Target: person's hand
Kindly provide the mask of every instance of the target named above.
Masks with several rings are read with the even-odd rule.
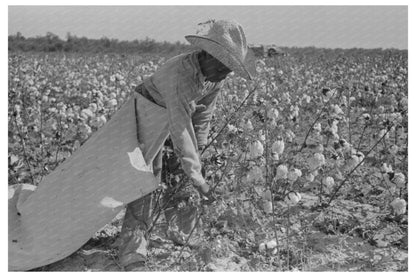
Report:
[[[199,193],[204,204],[209,204],[215,201],[215,199],[213,196],[212,191],[209,184],[204,181],[203,183],[198,184],[194,183],[194,187],[196,188]]]
[[[210,187],[207,183],[203,183],[205,184],[197,185],[196,187],[199,192],[204,196],[208,196],[210,193]]]
[[[192,113],[196,112],[200,112],[206,109],[206,106],[202,104],[196,104],[193,100],[190,104],[190,108]]]

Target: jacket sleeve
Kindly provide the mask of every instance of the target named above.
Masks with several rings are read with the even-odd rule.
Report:
[[[182,167],[185,173],[198,185],[204,184],[205,181],[201,173],[201,166],[199,156],[197,150],[197,142],[192,122],[192,110],[187,100],[181,90],[190,88],[182,86],[179,81],[169,97],[166,98],[166,105],[169,121],[169,130],[171,138],[178,156],[180,157]]]
[[[209,133],[210,127],[210,123],[212,116],[215,107],[219,92],[219,89],[218,89],[206,95],[196,103],[197,106],[204,105],[200,108],[197,108],[192,116],[192,120],[195,132],[198,147],[205,146],[207,143],[207,138]]]

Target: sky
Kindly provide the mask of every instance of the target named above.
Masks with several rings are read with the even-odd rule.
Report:
[[[68,32],[79,37],[96,38],[107,37],[113,39],[126,40],[143,39],[147,37],[160,41],[185,42],[184,36],[188,34],[195,34],[198,23],[211,19],[234,19],[243,26],[248,42],[254,44],[275,44],[279,46],[295,46],[299,47],[310,46],[332,48],[389,48],[408,49],[408,6],[251,6],[70,6],[12,6],[8,5],[8,35],[20,32],[26,37],[44,36],[49,31],[65,39]]]

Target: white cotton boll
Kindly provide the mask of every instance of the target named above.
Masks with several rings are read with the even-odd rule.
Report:
[[[89,110],[91,110],[94,114],[97,110],[97,104],[95,103],[90,103],[89,106]]]
[[[279,111],[277,109],[273,108],[272,108],[268,110],[267,112],[267,116],[270,120],[271,119],[277,120],[279,116]]]
[[[254,129],[251,121],[249,120],[251,119],[246,119],[242,121],[240,125],[241,128],[247,131],[252,131]]]
[[[117,106],[118,103],[116,99],[110,99],[107,103],[107,104],[109,107],[113,107]]]
[[[287,177],[289,181],[293,183],[294,182],[300,177],[302,176],[302,174],[301,170],[294,168],[292,169],[288,172],[288,173]]]
[[[399,149],[400,148],[396,145],[391,145],[389,148],[389,153],[392,155],[396,155]]]
[[[344,114],[343,110],[336,104],[333,106],[334,113],[337,115],[340,115]]]
[[[108,121],[107,120],[105,115],[101,115],[99,118],[103,125],[104,124]]]
[[[59,111],[65,111],[66,109],[66,105],[64,103],[60,102],[56,104],[56,106]]]
[[[314,170],[325,164],[325,158],[323,154],[319,153],[314,153],[314,155],[308,159],[308,164],[310,168],[310,169]]]
[[[261,168],[257,166],[255,166],[249,170],[246,177],[247,182],[262,182],[264,181],[263,172]]]
[[[293,131],[289,130],[287,131],[286,132],[286,141],[290,143],[293,142],[293,138],[294,140],[296,136]]]
[[[342,148],[342,150],[344,154],[350,152],[352,149],[350,144],[344,139],[341,139],[340,138],[339,143]]]
[[[406,213],[406,206],[407,204],[405,200],[404,199],[396,198],[395,200],[391,202],[391,207],[392,207],[395,214],[397,215],[401,215],[405,213]]]
[[[397,112],[395,113],[391,113],[387,115],[387,119],[392,122],[399,123],[401,123],[403,119],[402,115],[400,114],[402,113]]]
[[[279,165],[276,170],[275,178],[278,179],[285,179],[287,178],[288,170],[287,166],[285,165]]]
[[[92,118],[94,117],[94,113],[89,109],[83,109],[81,112],[81,117],[87,120],[87,119]]]
[[[293,192],[290,192],[286,195],[284,200],[286,204],[290,206],[295,205],[301,200],[301,196],[300,193],[291,191]]]
[[[394,173],[394,176],[391,181],[400,188],[404,188],[406,183],[406,178],[404,174],[400,172],[398,173]]]
[[[387,172],[393,172],[392,167],[392,166],[385,163],[383,163],[382,168],[381,167],[382,172],[386,173]]]
[[[57,109],[53,107],[51,108],[50,108],[47,110],[51,113],[57,113]]]
[[[271,152],[274,153],[280,154],[279,155],[283,153],[285,146],[284,141],[280,138],[281,139],[277,138],[279,139],[273,143],[272,146]]]
[[[264,200],[271,201],[272,199],[272,194],[270,190],[266,190],[264,191],[262,196]]]
[[[305,178],[307,181],[312,182],[314,181],[315,177],[312,173],[310,173],[306,175]]]
[[[385,134],[385,137],[383,138],[388,139],[389,139],[389,131],[388,133],[387,129],[383,129],[378,133],[378,137],[379,139],[382,138]]]
[[[93,126],[98,128],[102,126],[106,123],[106,119],[104,115],[99,116],[101,117],[96,117],[91,120],[90,123]]]
[[[321,124],[320,123],[316,123],[315,125],[314,123],[313,130],[317,132],[321,132],[322,131]]]
[[[315,152],[318,153],[323,153],[324,149],[323,145],[322,144],[318,144],[315,148]]]
[[[266,244],[263,242],[259,244],[259,250],[260,252],[264,252],[266,249]]]
[[[229,124],[227,126],[229,132],[232,133],[236,133],[237,131],[237,127],[233,126],[235,125]]]
[[[266,243],[266,248],[269,249],[273,249],[277,247],[277,243],[276,240],[272,240]]]
[[[369,121],[371,118],[370,114],[366,113],[364,113],[361,118],[365,121]]]
[[[353,155],[348,159],[346,160],[345,167],[346,170],[351,170],[357,166],[360,162],[359,157],[357,155]]]
[[[360,164],[364,159],[365,156],[364,155],[362,152],[357,151],[355,155],[358,157],[358,160]]]
[[[263,145],[258,139],[251,144],[249,149],[250,155],[251,158],[255,158],[259,157],[263,155],[264,149]]]
[[[333,178],[333,177],[328,176],[324,178],[323,178],[322,182],[326,187],[331,188],[334,186],[335,182]]]
[[[267,200],[264,200],[263,203],[263,208],[264,212],[269,214],[273,212],[273,209],[272,202]]]

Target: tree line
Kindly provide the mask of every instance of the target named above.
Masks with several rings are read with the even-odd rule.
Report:
[[[181,53],[187,51],[192,50],[192,46],[179,42],[173,43],[165,41],[163,42],[158,42],[147,37],[141,40],[125,41],[120,41],[116,39],[110,39],[106,37],[103,37],[99,39],[91,39],[84,37],[78,37],[69,33],[67,35],[65,40],[50,32],[47,32],[45,36],[30,37],[26,38],[19,32],[14,35],[8,35],[8,50],[12,52],[54,52],[105,53],[123,53],[127,54],[132,53],[142,53],[157,54],[166,53],[164,54]]]

